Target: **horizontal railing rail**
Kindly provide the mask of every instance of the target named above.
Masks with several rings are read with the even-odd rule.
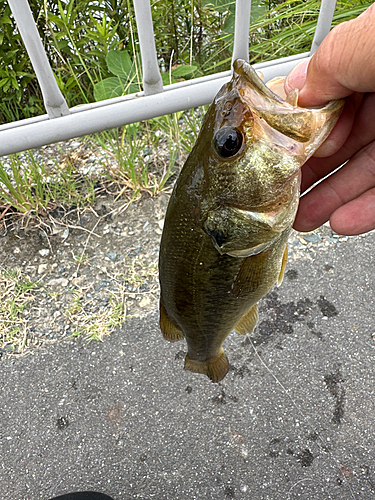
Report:
[[[6,155],[77,137],[175,112],[186,110],[210,103],[221,86],[229,80],[232,72],[228,71],[169,85],[163,87],[157,59],[151,13],[150,0],[134,0],[135,13],[139,39],[143,73],[143,91],[106,100],[69,108],[58,86],[44,49],[27,0],[8,0],[19,31],[35,71],[43,96],[46,114],[6,124],[0,125],[0,156]],[[336,0],[322,0],[317,26],[310,51],[300,54],[254,65],[255,68],[261,70],[266,81],[276,76],[284,76],[299,62],[313,53],[329,31],[331,26]],[[241,58],[248,61],[251,0],[236,0],[236,9],[233,59]]]

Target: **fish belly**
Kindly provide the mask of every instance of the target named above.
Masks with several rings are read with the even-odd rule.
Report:
[[[260,254],[244,258],[238,258],[220,254],[214,247],[210,238],[200,227],[187,231],[180,224],[180,232],[175,231],[172,239],[167,230],[162,242],[160,256],[161,312],[160,324],[164,336],[169,340],[177,340],[186,337],[188,352],[185,362],[185,368],[191,371],[207,374],[213,381],[219,381],[225,376],[229,368],[229,364],[222,347],[224,340],[246,314],[256,319],[245,322],[251,328],[239,329],[240,333],[246,333],[254,327],[257,319],[256,304],[272,287],[276,283],[280,273],[282,258],[286,246],[289,230],[284,231],[280,238],[266,251]]]

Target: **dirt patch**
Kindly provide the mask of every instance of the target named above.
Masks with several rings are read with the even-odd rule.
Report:
[[[68,213],[56,210],[53,221],[39,226],[15,223],[0,240],[0,289],[3,299],[0,309],[0,354],[6,352],[25,352],[42,343],[55,341],[68,336],[84,334],[88,339],[100,340],[128,317],[144,315],[157,307],[159,294],[157,267],[159,245],[168,196],[163,194],[155,198],[144,198],[128,206],[107,197],[99,197],[92,208],[79,213],[73,209]]]

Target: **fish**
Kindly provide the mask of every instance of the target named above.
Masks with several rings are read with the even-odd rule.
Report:
[[[204,118],[197,140],[180,173],[172,192],[165,217],[159,255],[160,305],[160,328],[164,338],[172,342],[186,338],[188,351],[185,358],[184,369],[207,375],[214,383],[222,380],[229,370],[229,362],[223,348],[223,342],[233,330],[245,335],[252,332],[258,320],[258,301],[276,285],[281,284],[287,261],[287,243],[299,203],[301,167],[327,137],[339,118],[343,105],[343,100],[332,101],[324,107],[312,109],[298,107],[298,90],[293,90],[283,99],[267,87],[247,61],[239,59],[234,61],[232,79],[220,89]]]

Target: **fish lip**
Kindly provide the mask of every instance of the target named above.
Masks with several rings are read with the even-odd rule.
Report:
[[[233,63],[234,76],[240,78],[241,76],[245,77],[246,81],[261,94],[277,102],[277,104],[281,104],[288,107],[293,108],[293,107],[270,89],[267,86],[259,76],[252,66],[246,61],[242,59],[236,59]]]

